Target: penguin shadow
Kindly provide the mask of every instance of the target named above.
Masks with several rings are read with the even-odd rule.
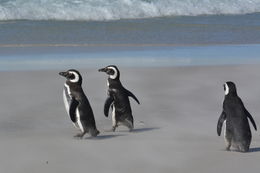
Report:
[[[83,139],[85,139],[100,140],[105,140],[114,138],[122,136],[126,136],[121,134],[116,134],[114,135],[99,135],[95,137],[87,137]]]
[[[221,151],[230,152],[234,152],[243,153],[247,153],[260,152],[260,147],[256,147],[254,148],[250,148],[247,152],[243,152],[236,149],[232,149],[228,150],[224,149]]]
[[[136,133],[140,133],[150,131],[161,129],[158,127],[151,127],[149,128],[142,128],[134,129],[130,132]]]
[[[248,152],[250,153],[253,152],[260,152],[260,147],[256,147],[254,148],[250,148]]]

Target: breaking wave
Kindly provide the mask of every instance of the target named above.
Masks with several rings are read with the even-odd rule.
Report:
[[[188,16],[207,15],[236,14],[243,14],[260,12],[260,0],[187,0],[0,0],[0,20],[21,20],[23,19],[30,20],[91,20],[95,21],[104,20],[130,19],[139,18],[146,18],[170,16]]]

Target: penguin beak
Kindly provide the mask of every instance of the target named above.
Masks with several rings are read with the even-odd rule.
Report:
[[[67,77],[68,75],[68,73],[66,72],[61,72],[58,74],[64,77]]]
[[[107,68],[102,68],[97,71],[101,72],[106,72],[107,70]]]

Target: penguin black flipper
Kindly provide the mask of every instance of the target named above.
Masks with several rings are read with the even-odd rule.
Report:
[[[113,97],[109,96],[106,100],[105,102],[104,109],[104,113],[106,117],[108,117],[109,111],[109,109],[111,105],[114,100]]]
[[[253,125],[255,130],[257,130],[257,127],[253,118],[249,112],[248,113],[247,109],[245,109],[245,112],[247,116],[250,120],[252,124]]]
[[[74,97],[72,97],[70,102],[69,113],[70,117],[72,121],[72,122],[76,123],[76,110],[79,103]]]
[[[128,96],[133,98],[139,105],[141,103],[139,101],[133,93],[126,89],[124,90],[126,91]]]
[[[217,125],[217,133],[219,137],[221,135],[221,131],[223,123],[226,119],[226,115],[224,111],[223,111],[219,118]]]

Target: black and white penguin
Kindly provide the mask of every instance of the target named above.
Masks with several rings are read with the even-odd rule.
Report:
[[[217,134],[220,136],[223,123],[225,124],[224,127],[224,136],[226,144],[226,150],[230,150],[230,147],[232,147],[236,150],[241,152],[245,152],[249,151],[252,136],[251,135],[250,124],[249,126],[248,117],[256,131],[258,129],[257,128],[253,118],[247,110],[244,105],[242,101],[237,94],[236,87],[234,83],[229,81],[224,84],[225,98],[223,104],[223,109],[222,113],[219,118],[217,125]]]
[[[60,72],[59,74],[67,79],[64,85],[63,96],[63,98],[66,110],[75,127],[79,129],[81,132],[74,137],[78,137],[81,138],[87,133],[88,133],[93,137],[98,136],[99,132],[96,127],[94,116],[92,109],[88,100],[81,86],[82,84],[82,78],[80,74],[77,70],[71,69],[65,72]]]
[[[112,131],[116,131],[115,130],[119,125],[123,125],[129,128],[129,132],[130,131],[134,128],[134,120],[132,114],[132,112],[129,99],[128,97],[132,97],[138,104],[140,104],[138,100],[135,95],[123,87],[123,86],[120,81],[120,73],[118,69],[115,65],[110,65],[106,67],[98,70],[100,71],[98,72],[104,72],[108,74],[109,76],[107,81],[108,89],[108,96],[105,102],[104,109],[104,113],[106,117],[108,117],[110,105],[112,109]]]

